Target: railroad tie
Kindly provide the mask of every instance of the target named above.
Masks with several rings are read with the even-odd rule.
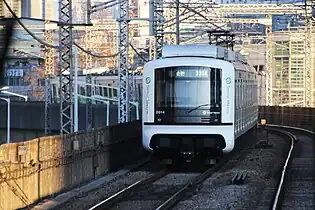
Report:
[[[232,184],[235,185],[240,185],[245,184],[245,179],[247,178],[247,174],[244,172],[239,172],[235,174],[231,181]]]

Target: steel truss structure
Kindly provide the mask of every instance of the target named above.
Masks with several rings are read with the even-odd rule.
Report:
[[[45,47],[45,135],[50,135],[51,130],[50,129],[50,108],[52,100],[51,91],[51,79],[54,74],[54,49],[50,47],[46,46]],[[45,21],[45,27],[44,34],[45,40],[48,44],[53,42],[53,31],[49,26],[50,21]]]
[[[128,69],[129,89],[128,88],[129,94],[129,100],[134,102],[135,100],[135,95],[136,91],[134,70],[132,69],[132,65],[134,62],[134,51],[130,45],[129,44],[128,57]],[[131,30],[129,30],[129,36],[130,44],[134,36],[134,32],[133,27],[130,27]],[[131,107],[129,107],[130,109],[131,112]],[[130,75],[129,73],[130,71],[131,73]]]
[[[151,24],[154,24],[150,28],[154,30],[150,33],[154,35],[155,39],[154,50],[155,48],[154,58],[160,58],[162,55],[162,48],[164,44],[164,13],[163,15],[164,9],[164,0],[150,0],[150,3],[152,7],[151,12],[153,12],[153,16],[152,14],[153,19]]]
[[[86,107],[86,130],[88,130],[88,131],[92,129],[92,106],[92,100],[88,98],[87,100]],[[92,78],[90,74],[88,73],[86,76],[86,85],[87,83],[86,90],[86,95],[87,97],[91,97],[92,95],[92,86],[87,84],[92,84]],[[91,45],[92,41],[92,31],[89,27],[86,31],[85,39],[85,43],[86,49],[89,49]],[[92,67],[92,61],[93,63],[92,56],[89,54],[85,53],[86,59],[86,63],[85,68],[87,71],[88,72]]]
[[[309,107],[314,106],[314,93],[312,92],[313,86],[313,79],[314,77],[312,73],[313,66],[312,63],[312,56],[311,49],[313,45],[312,30],[312,29],[314,25],[314,18],[312,14],[312,11],[315,7],[314,1],[310,0],[305,6],[306,6],[305,10],[306,14],[306,21],[307,21],[306,25],[306,29],[305,50],[305,102],[304,106]]]
[[[272,82],[272,73],[273,75],[272,68],[272,63],[273,59],[272,52],[272,25],[266,25],[266,105],[268,106],[272,106],[273,104],[273,92],[272,87],[273,89]],[[271,15],[268,16],[271,17]]]
[[[223,4],[215,5],[211,3],[196,1],[198,2],[182,3],[180,5],[180,10],[181,16],[179,21],[182,22],[203,24],[205,27],[206,23],[214,25],[214,29],[219,28],[213,24],[216,23],[223,23],[228,21],[233,22],[258,23],[262,24],[266,26],[266,80],[266,101],[267,105],[273,105],[272,73],[272,63],[273,59],[272,52],[272,23],[271,21],[272,15],[289,14],[294,14],[302,16],[308,16],[304,13],[311,13],[311,8],[305,8],[303,4],[278,4]],[[163,8],[174,8],[174,2],[170,1],[164,3],[160,0],[152,0],[154,12],[153,28],[156,42],[155,49],[155,53],[157,58],[159,57],[163,43],[163,35],[166,27],[171,27],[173,23],[169,20],[163,20]],[[261,19],[245,18],[231,18],[228,16],[233,14],[256,14],[265,15],[265,18]],[[313,96],[308,92],[308,96]],[[310,29],[307,31],[310,33]],[[311,75],[308,72],[307,75]],[[313,77],[307,76],[309,78]]]
[[[118,48],[119,52],[118,59],[118,63],[119,85],[119,91],[118,98],[119,96],[118,107],[119,111],[118,112],[118,123],[125,123],[129,121],[129,90],[128,92],[129,85],[128,70],[129,64],[128,60],[129,40],[129,1],[121,1],[119,5],[119,16],[118,23],[119,21],[118,32]]]
[[[59,57],[59,67],[60,91],[60,123],[61,127],[60,132],[61,135],[72,133],[74,128],[73,115],[73,79],[74,72],[73,71],[73,62],[72,47],[73,43],[72,32],[72,0],[59,0],[59,40],[60,44]]]

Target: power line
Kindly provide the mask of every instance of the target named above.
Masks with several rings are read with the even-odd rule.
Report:
[[[6,6],[14,18],[22,27],[27,33],[37,41],[42,44],[48,47],[54,48],[56,49],[60,49],[60,46],[50,44],[50,43],[45,42],[32,33],[23,23],[17,16],[15,13],[7,3],[6,0],[4,0],[4,2]],[[92,52],[88,50],[87,50],[80,46],[76,43],[74,41],[74,45],[84,52],[92,56],[100,58],[108,58],[115,57],[119,54],[118,53],[111,55],[106,56],[96,55],[101,53]]]
[[[145,59],[135,48],[130,42],[129,44],[133,50],[143,61],[147,62],[149,61]]]
[[[11,8],[6,1],[7,0],[4,0],[4,2],[7,8],[10,12],[14,18],[22,27],[30,36],[40,43],[48,47],[58,49],[61,47],[57,45],[53,45],[42,40],[32,33],[23,23],[17,16],[13,10]],[[112,58],[118,56],[119,52],[111,55],[99,55],[100,53],[90,51],[90,50],[85,49],[75,42],[73,42],[75,46],[85,53],[90,55],[94,57],[101,58]],[[130,43],[129,44],[134,51],[140,58],[146,62],[148,61],[140,55],[140,54],[134,46]]]
[[[87,54],[88,54],[94,57],[101,58],[109,58],[116,57],[119,53],[119,52],[115,54],[106,56],[98,55],[96,55],[100,53],[94,54],[92,54],[94,53],[90,51],[85,49],[77,44],[77,43],[74,42],[74,45]]]
[[[45,42],[40,39],[33,34],[22,22],[17,16],[13,10],[11,8],[6,1],[7,0],[3,0],[3,1],[5,4],[7,8],[15,19],[23,28],[28,34],[32,36],[35,40],[44,45],[52,48],[58,49],[61,47],[59,46],[53,45]]]

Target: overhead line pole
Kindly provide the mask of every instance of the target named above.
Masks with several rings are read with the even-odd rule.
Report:
[[[50,122],[50,117],[51,115],[50,110],[52,101],[51,80],[53,74],[54,76],[54,49],[49,47],[45,46],[45,135],[50,135],[51,131]],[[49,26],[49,21],[45,21],[45,41],[49,43],[53,43],[53,31]]]
[[[73,133],[74,124],[73,119],[73,78],[74,72],[73,65],[72,44],[73,46],[72,29],[72,0],[59,0],[59,40],[61,49],[59,51],[59,65],[60,97],[60,126],[61,124],[60,132],[61,136],[65,134]]]
[[[180,16],[179,12],[180,14],[179,4],[179,0],[176,0],[176,44],[179,45],[180,43]]]
[[[118,53],[119,51],[118,60],[119,89],[119,93],[118,95],[119,99],[118,104],[118,123],[125,123],[129,121],[129,84],[128,63],[129,35],[129,1],[121,1],[119,6],[118,33]]]

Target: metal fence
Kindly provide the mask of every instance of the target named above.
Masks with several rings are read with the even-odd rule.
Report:
[[[138,120],[133,122],[95,129],[89,132],[74,133],[67,135],[62,138],[58,136],[43,137],[20,143],[5,144],[0,146],[0,209],[13,209],[25,207],[45,197],[66,191],[81,184],[92,180],[115,168],[139,159],[142,154],[141,137],[140,139],[141,124]]]

